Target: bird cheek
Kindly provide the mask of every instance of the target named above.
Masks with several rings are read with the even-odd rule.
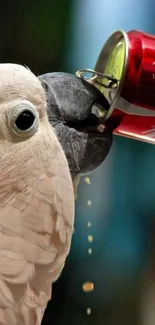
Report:
[[[7,122],[5,118],[0,118],[0,141],[3,140],[7,139],[10,140],[11,140],[11,137],[9,131],[8,133]]]

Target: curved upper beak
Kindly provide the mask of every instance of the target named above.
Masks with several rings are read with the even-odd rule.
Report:
[[[78,121],[86,119],[91,112],[99,117],[104,120],[104,115],[109,109],[109,104],[105,97],[101,93],[95,86],[84,79],[68,73],[55,72],[53,73],[49,73],[39,76],[39,78],[46,93],[47,101],[48,106],[52,105],[52,109],[55,115],[59,112],[59,116],[56,117],[65,121]],[[101,112],[101,116],[98,115],[99,111]]]

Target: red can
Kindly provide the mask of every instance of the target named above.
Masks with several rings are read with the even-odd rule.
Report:
[[[105,124],[115,124],[117,120],[117,125],[113,132],[118,135],[155,144],[155,36],[150,35],[139,31],[130,31],[126,33],[122,30],[118,30],[111,35],[103,47],[98,59],[94,70],[104,75],[106,75],[116,81],[115,87],[106,87],[107,79],[103,77],[97,86],[104,95],[109,100],[110,107],[108,111],[105,115]]]

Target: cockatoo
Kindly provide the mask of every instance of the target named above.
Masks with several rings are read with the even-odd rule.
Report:
[[[39,77],[46,94],[48,118],[61,144],[67,158],[74,185],[75,191],[81,175],[87,173],[89,173],[98,167],[104,160],[107,156],[111,148],[112,142],[112,130],[104,130],[102,123],[103,118],[98,115],[98,107],[103,106],[107,111],[109,108],[109,104],[101,94],[100,91],[91,84],[86,81],[68,73],[54,72],[56,73],[47,73]]]
[[[60,144],[47,118],[45,93],[38,78],[28,69],[22,66],[14,64],[0,64],[0,325],[40,325],[42,317],[48,301],[51,297],[51,285],[59,277],[70,249],[74,220],[74,191],[67,160]]]

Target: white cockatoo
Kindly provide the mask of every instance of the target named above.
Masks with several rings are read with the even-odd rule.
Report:
[[[45,94],[40,82],[28,68],[14,64],[0,64],[0,325],[40,325],[42,317],[48,301],[51,297],[51,290],[52,284],[59,277],[70,249],[74,218],[74,195],[73,186],[66,157],[47,118]]]

